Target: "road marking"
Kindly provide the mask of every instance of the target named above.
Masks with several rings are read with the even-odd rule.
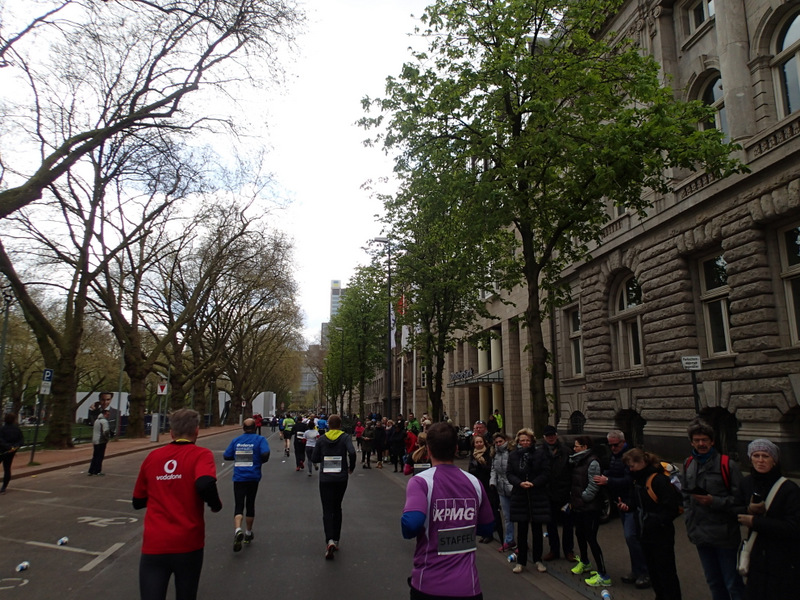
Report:
[[[117,550],[121,548],[126,544],[123,543],[115,543],[104,552],[100,554],[94,559],[79,569],[80,572],[84,572],[92,570],[96,566],[110,556]]]
[[[100,527],[106,527],[110,525],[125,525],[135,523],[139,520],[133,517],[98,517],[86,516],[77,518],[79,523],[87,523],[90,525]]]
[[[46,494],[50,494],[54,493],[51,491],[37,490],[35,489],[21,488],[15,486],[13,489],[15,492],[18,491],[22,491],[31,493]]]
[[[0,590],[12,589],[15,588],[22,587],[30,581],[28,579],[18,578],[2,578],[0,581]],[[6,585],[6,582],[18,582],[12,585]]]
[[[41,547],[50,548],[72,552],[91,555],[96,556],[100,554],[99,552],[95,551],[91,551],[70,546],[60,545],[48,543],[33,541],[29,541],[25,544]]]

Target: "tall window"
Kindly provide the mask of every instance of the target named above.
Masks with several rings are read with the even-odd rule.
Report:
[[[714,6],[714,0],[700,0],[692,5],[691,4],[689,9],[690,23],[690,30],[693,32],[697,30],[702,24],[715,15]]]
[[[731,350],[729,320],[729,291],[726,268],[727,264],[722,256],[720,255],[700,260],[701,298],[707,338],[707,343],[709,355],[727,354]]]
[[[616,368],[622,370],[643,366],[641,323],[642,303],[641,289],[636,279],[631,276],[622,281],[615,295],[613,309],[610,320],[613,340],[613,349]]]
[[[784,284],[792,341],[795,345],[800,343],[800,225],[795,225],[787,230],[783,231],[780,238],[781,254],[781,274]]]
[[[775,52],[777,59],[776,67],[780,89],[780,100],[784,117],[800,109],[800,76],[798,56],[800,52],[800,14],[796,14],[786,22],[780,31],[777,41]]]
[[[724,136],[724,141],[729,141],[729,131],[724,103],[722,82],[721,77],[717,74],[705,87],[701,99],[706,105],[710,106],[715,110],[715,114],[707,121],[703,125],[704,130],[714,128],[723,132]]]
[[[568,308],[565,312],[569,337],[569,342],[572,370],[572,376],[577,377],[583,375],[583,354],[582,343],[581,316],[579,307]]]

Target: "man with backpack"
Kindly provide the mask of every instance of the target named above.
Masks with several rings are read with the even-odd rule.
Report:
[[[742,600],[746,597],[743,582],[737,570],[737,555],[741,539],[737,514],[744,511],[744,507],[737,505],[742,476],[738,465],[727,456],[720,453],[714,448],[714,430],[710,425],[697,418],[689,426],[687,430],[693,453],[684,463],[684,472],[681,484],[685,510],[684,515],[687,533],[690,541],[696,545],[707,583],[712,593],[712,600]]]

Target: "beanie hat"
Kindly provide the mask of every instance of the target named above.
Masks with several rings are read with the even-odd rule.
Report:
[[[752,441],[748,446],[747,451],[748,458],[751,458],[753,453],[758,451],[765,452],[771,456],[776,463],[778,463],[780,458],[780,451],[778,447],[768,439],[761,438]]]
[[[543,436],[556,435],[557,433],[557,428],[551,425],[546,425],[543,430]]]

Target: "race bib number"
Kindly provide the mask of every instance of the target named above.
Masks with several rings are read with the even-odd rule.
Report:
[[[248,450],[249,451],[235,451],[235,458],[234,467],[253,467],[253,455],[252,451]]]
[[[447,555],[468,553],[476,551],[476,530],[475,526],[468,526],[464,527],[438,530],[438,546],[437,551],[438,555]]]
[[[322,473],[341,473],[343,465],[343,456],[323,456],[323,464]]]
[[[431,463],[415,463],[413,466],[413,471],[414,475],[418,474],[430,468],[431,468]]]

